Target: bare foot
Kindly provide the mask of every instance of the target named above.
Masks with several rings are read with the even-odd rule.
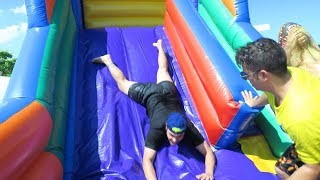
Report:
[[[102,56],[101,56],[93,59],[92,62],[92,63],[96,63],[105,64],[107,66],[111,65],[109,64],[113,64],[113,63],[109,54],[107,54]]]
[[[159,48],[157,49],[162,49],[162,40],[161,39],[157,39],[159,40],[155,43],[153,43],[153,46]]]

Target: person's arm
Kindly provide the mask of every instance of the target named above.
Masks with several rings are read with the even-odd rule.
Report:
[[[295,171],[294,172],[288,179],[291,180],[299,180],[303,179],[314,180],[319,180],[320,174],[320,165],[318,164],[304,164],[304,165],[300,167]]]
[[[155,180],[157,179],[155,171],[153,164],[154,161],[157,153],[158,152],[150,148],[146,147],[144,148],[143,163],[143,168],[145,175],[145,176],[147,180]]]
[[[241,91],[241,93],[244,99],[246,104],[251,107],[254,108],[262,107],[263,106],[268,104],[268,102],[267,95],[265,93],[260,96],[255,96],[254,98],[251,91],[243,90],[245,91]]]
[[[213,152],[210,147],[206,141],[204,141],[204,142],[196,147],[197,150],[202,153],[205,157],[205,173],[200,174],[196,176],[198,179],[203,180],[213,180],[213,176],[215,163],[216,160],[214,155]]]

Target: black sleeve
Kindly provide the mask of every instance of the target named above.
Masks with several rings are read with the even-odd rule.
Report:
[[[189,119],[187,126],[188,126],[188,127],[186,131],[186,140],[187,138],[189,142],[190,140],[192,144],[195,148],[196,147],[204,142],[204,139],[199,131]]]
[[[164,132],[158,129],[150,128],[145,141],[145,147],[147,147],[154,150],[158,151],[163,144],[166,138],[166,136]]]

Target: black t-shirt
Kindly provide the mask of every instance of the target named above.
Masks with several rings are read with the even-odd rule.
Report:
[[[154,123],[150,122],[150,128],[146,138],[145,145],[147,147],[155,150],[159,150],[160,148],[167,139],[165,126],[166,120],[159,119],[159,121],[154,121]],[[188,141],[192,143],[192,145],[196,147],[197,146],[204,142],[204,140],[202,136],[190,120],[187,120],[187,129],[186,129],[184,137],[180,143],[184,144]],[[159,123],[163,122],[162,123],[162,124]]]
[[[144,83],[137,83],[131,86],[129,90],[129,96],[136,101],[146,107],[147,113],[150,119],[150,128],[145,141],[145,146],[152,149],[157,150],[160,148],[167,139],[166,132],[166,122],[170,114],[174,112],[179,112],[184,114],[181,104],[179,100],[177,90],[175,86],[172,82],[164,81],[158,84],[152,83],[142,84]],[[187,121],[187,128],[183,139],[180,143],[185,143],[186,141],[191,142],[193,146],[197,146],[203,143],[204,139],[198,130],[188,118]]]

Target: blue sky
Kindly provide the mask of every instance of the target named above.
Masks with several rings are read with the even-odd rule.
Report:
[[[248,0],[249,6],[249,10],[251,22],[253,26],[259,25],[265,30],[260,32],[263,36],[278,40],[278,32],[282,24],[286,22],[295,22],[301,24],[312,36],[319,45],[320,43],[320,15],[319,11],[320,5],[320,0],[264,0]]]
[[[26,30],[27,30],[27,17],[25,9],[24,0],[1,0],[0,7],[0,50],[6,50],[12,54],[16,57],[19,55],[20,49],[24,39]]]
[[[304,0],[306,1],[298,0],[248,0],[249,4],[249,10],[251,22],[260,32],[264,36],[277,40],[278,31],[281,25],[286,22],[296,22],[304,26],[309,33],[314,37],[318,44],[320,44],[320,15],[319,10],[320,4],[320,0]],[[24,39],[27,26],[27,17],[24,4],[24,0],[3,0],[0,4],[0,50],[6,50],[13,54],[15,58],[18,57],[22,43]]]

